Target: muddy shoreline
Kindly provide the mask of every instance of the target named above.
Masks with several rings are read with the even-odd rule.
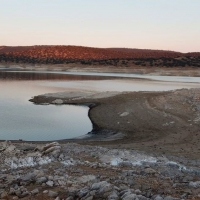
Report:
[[[34,97],[31,101],[38,104],[50,103],[51,104],[57,99],[61,99],[63,104],[71,104],[88,105],[93,102],[93,105],[89,112],[89,116],[94,126],[94,133],[99,133],[96,135],[105,136],[103,133],[109,133],[113,136],[117,133],[126,134],[121,138],[117,138],[117,140],[109,140],[109,137],[105,138],[102,142],[98,136],[97,141],[90,139],[76,140],[78,143],[94,145],[102,145],[107,147],[132,149],[155,153],[162,155],[164,154],[169,155],[182,156],[189,158],[200,159],[200,153],[199,145],[200,137],[200,128],[199,119],[200,109],[199,105],[200,89],[182,89],[178,90],[165,92],[127,92],[120,93],[103,98],[98,98],[101,96],[98,92],[96,99],[94,94],[91,96],[76,98],[59,98],[59,94],[49,95],[48,96],[42,95]],[[59,141],[62,142],[67,142],[70,140]]]

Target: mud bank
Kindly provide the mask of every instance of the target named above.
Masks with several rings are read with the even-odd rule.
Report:
[[[94,131],[98,131],[98,138],[107,137],[101,133],[106,133],[105,130],[113,135],[120,133],[124,134],[122,138],[118,138],[118,140],[91,141],[89,140],[78,141],[76,142],[93,145],[101,145],[114,148],[122,148],[146,151],[162,155],[170,155],[183,156],[187,158],[200,158],[200,89],[182,89],[178,90],[165,92],[134,92],[112,93],[107,92],[101,93],[89,93],[85,94],[71,93],[61,93],[42,95],[34,97],[31,101],[38,104],[84,104],[93,105],[89,112],[89,116],[94,126]]]

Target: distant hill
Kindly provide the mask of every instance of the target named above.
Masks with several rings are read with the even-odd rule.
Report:
[[[29,63],[34,64],[38,63],[47,64],[62,64],[75,63],[80,62],[81,64],[94,65],[98,65],[133,66],[137,65],[146,66],[165,66],[169,67],[178,66],[193,66],[195,67],[200,66],[200,52],[188,53],[184,53],[172,51],[157,50],[139,49],[117,48],[96,48],[77,46],[19,46],[15,47],[7,46],[0,46],[0,62],[4,62],[23,63]]]

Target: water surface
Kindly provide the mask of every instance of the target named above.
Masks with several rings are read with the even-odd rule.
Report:
[[[54,92],[63,91],[63,89],[42,86],[43,81],[10,81],[0,80],[0,140],[16,140],[21,139],[29,141],[46,141],[66,139],[73,138],[84,135],[92,130],[92,125],[90,120],[88,117],[88,107],[78,106],[64,105],[60,106],[50,105],[46,106],[42,105],[35,105],[28,101],[32,96],[45,93],[50,93]]]
[[[101,92],[108,91],[163,91],[176,89],[200,87],[200,78],[196,77],[183,77],[161,76],[151,76],[130,74],[110,73],[91,73],[79,72],[75,73],[69,72],[49,72],[9,71],[4,71],[0,70],[0,140],[16,140],[21,139],[31,141],[46,141],[66,139],[72,138],[84,135],[92,130],[92,125],[88,117],[88,107],[64,105],[60,106],[50,105],[46,106],[42,105],[35,105],[28,101],[31,97],[41,94],[48,93],[52,93],[66,91],[97,91]]]

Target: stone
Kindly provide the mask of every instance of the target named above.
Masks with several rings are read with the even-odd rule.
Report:
[[[58,180],[58,184],[61,186],[65,186],[66,184],[66,182],[62,180]]]
[[[174,198],[170,196],[167,196],[163,199],[166,200],[174,200]]]
[[[47,182],[47,178],[45,177],[41,177],[36,179],[36,183],[41,184]]]
[[[191,182],[189,183],[189,187],[197,188],[200,187],[200,181],[195,181],[197,182]]]
[[[53,181],[47,181],[46,184],[48,186],[53,187],[54,183]]]
[[[127,161],[122,161],[124,162],[120,162],[119,165],[119,166],[124,167],[132,167],[133,166],[131,162]]]
[[[16,194],[15,193],[15,189],[14,188],[10,188],[9,194],[12,195]]]
[[[159,195],[157,195],[154,200],[163,200],[163,198]]]
[[[148,198],[146,198],[146,197],[141,195],[137,195],[137,198],[140,200],[148,200]]]
[[[64,103],[65,102],[61,99],[57,99],[53,101],[52,100],[52,104],[58,104],[59,105]]]
[[[98,190],[109,182],[105,181],[101,181],[103,182],[94,183],[91,188],[93,190]]]
[[[48,192],[48,196],[50,197],[54,197],[55,199],[58,195],[58,193],[50,190]]]
[[[90,197],[85,198],[85,200],[93,200],[94,197],[92,196],[88,196]]]
[[[19,193],[16,195],[20,198],[23,198],[29,195],[29,192],[28,191],[24,191],[26,192]]]
[[[120,114],[120,117],[124,117],[130,114],[128,113],[130,112],[122,112],[124,113]]]
[[[154,169],[150,168],[146,168],[145,171],[146,174],[151,174],[151,175],[156,173],[156,171]]]
[[[130,194],[126,195],[126,196],[121,199],[123,200],[138,200],[137,195],[135,194]]]
[[[108,199],[116,200],[120,198],[118,196],[116,192],[117,191],[113,191],[108,197]]]
[[[136,189],[135,192],[135,194],[140,195],[142,192],[138,189]]]
[[[44,177],[45,174],[44,171],[40,170],[34,170],[33,174],[34,174],[36,178]]]
[[[2,194],[1,192],[1,199],[9,199],[8,194],[7,192],[3,192]]]
[[[80,189],[82,190],[78,191],[77,196],[78,194],[79,198],[81,198],[87,195],[89,191],[88,189]]]
[[[33,195],[35,195],[39,193],[39,191],[37,187],[36,189],[32,190],[31,193]]]
[[[86,175],[81,177],[80,178],[79,176],[78,181],[82,183],[95,182],[96,181],[96,177],[92,175]]]
[[[29,173],[27,174],[20,179],[25,182],[29,181],[29,182],[33,180],[35,177],[36,176],[32,173]]]

